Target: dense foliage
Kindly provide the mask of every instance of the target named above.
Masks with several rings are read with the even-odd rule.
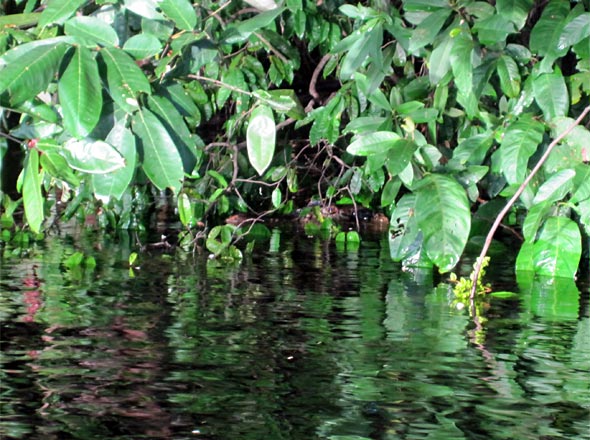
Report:
[[[590,9],[588,1],[565,1],[377,0],[354,5],[334,0],[288,0],[282,5],[269,0],[222,2],[179,0],[107,1],[61,0],[4,2],[6,16],[0,17],[0,97],[2,128],[4,226],[10,226],[17,203],[8,196],[14,150],[24,153],[23,169],[16,183],[30,230],[40,232],[49,218],[96,215],[99,226],[117,228],[142,227],[144,209],[164,191],[173,198],[177,214],[192,237],[206,237],[207,247],[218,255],[230,248],[234,226],[219,224],[222,219],[239,211],[257,217],[273,212],[287,214],[315,199],[327,207],[337,204],[385,211],[391,218],[391,257],[409,264],[433,264],[447,272],[456,265],[469,239],[485,236],[492,220],[522,184],[552,139],[569,127],[590,101]],[[523,241],[516,269],[552,276],[575,276],[590,229],[590,133],[585,119],[558,144],[513,208],[503,228]]]

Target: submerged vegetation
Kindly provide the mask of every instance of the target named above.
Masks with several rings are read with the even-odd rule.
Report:
[[[13,240],[26,227],[35,235],[72,218],[106,229],[146,229],[162,217],[182,222],[181,246],[205,245],[213,255],[240,258],[234,241],[256,221],[273,216],[303,216],[315,209],[321,218],[313,224],[350,248],[358,244],[358,235],[342,233],[330,214],[348,208],[352,225],[358,230],[361,211],[382,212],[390,219],[390,257],[407,265],[436,265],[443,273],[454,269],[469,241],[480,247],[491,225],[513,195],[521,193],[503,220],[500,238],[521,243],[515,269],[544,276],[573,278],[588,256],[590,225],[590,133],[584,112],[590,103],[590,9],[588,0],[514,1],[431,0],[375,1],[352,4],[331,0],[242,1],[225,2],[178,0],[144,1],[20,0],[2,3],[0,22],[0,99],[2,171],[2,241]],[[567,131],[534,174],[530,174],[553,140]],[[223,223],[236,214],[245,215],[239,226]]]

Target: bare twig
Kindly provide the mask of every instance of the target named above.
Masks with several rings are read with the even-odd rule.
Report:
[[[319,103],[320,101],[320,96],[316,89],[317,81],[320,73],[323,69],[332,56],[332,55],[328,54],[323,56],[318,64],[314,70],[309,86],[309,92],[315,101]]]
[[[210,82],[219,86],[224,87],[232,91],[250,96],[254,95],[250,92],[231,85],[215,79],[206,77],[199,75],[194,74],[190,74],[186,76],[192,79]]]
[[[254,32],[254,35],[270,49],[270,51],[274,53],[283,63],[288,64],[289,60],[277,49],[266,39],[256,32]]]
[[[564,131],[555,138],[549,145],[544,153],[530,173],[525,179],[503,209],[497,216],[486,238],[484,245],[476,263],[471,279],[472,283],[470,294],[470,300],[473,305],[473,303],[477,288],[477,280],[482,267],[483,261],[491,244],[494,235],[501,223],[504,217],[508,212],[532,179],[542,166],[547,159],[554,147],[577,126],[579,125],[584,118],[590,111],[590,106],[587,106],[575,121]]]

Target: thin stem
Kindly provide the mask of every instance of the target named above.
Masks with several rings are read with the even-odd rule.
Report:
[[[587,106],[575,121],[564,131],[555,138],[549,145],[544,153],[530,173],[519,187],[515,193],[502,210],[497,216],[487,236],[483,247],[475,267],[471,278],[473,282],[470,293],[470,301],[473,303],[477,288],[477,280],[482,267],[483,261],[491,244],[494,235],[501,223],[504,217],[523,192],[532,179],[540,169],[549,156],[555,146],[577,126],[579,125],[584,118],[590,111],[590,106]]]
[[[251,97],[254,95],[250,92],[231,85],[218,80],[194,74],[189,74],[188,77],[189,78],[197,80],[200,80],[213,83],[219,86],[224,87],[230,90],[247,95]]]

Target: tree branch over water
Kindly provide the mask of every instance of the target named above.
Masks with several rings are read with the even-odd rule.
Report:
[[[471,276],[472,284],[470,294],[470,300],[473,306],[473,303],[477,288],[477,280],[482,267],[483,261],[489,249],[494,235],[505,216],[536,174],[540,169],[547,159],[555,146],[577,126],[581,124],[582,121],[590,111],[590,106],[587,106],[573,123],[564,131],[555,138],[549,145],[544,153],[530,173],[525,179],[503,209],[497,216],[485,240],[484,245],[476,263],[475,269]]]

